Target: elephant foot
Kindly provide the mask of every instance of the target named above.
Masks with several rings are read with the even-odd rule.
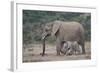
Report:
[[[70,56],[73,54],[68,54]]]
[[[57,54],[57,56],[61,56],[59,55]]]
[[[42,53],[39,54],[42,56],[44,56],[48,54]]]
[[[86,54],[85,50],[84,52],[83,50],[82,54]]]
[[[87,53],[83,52],[82,55],[83,53],[83,55]]]
[[[57,53],[57,56],[60,56],[60,53]]]

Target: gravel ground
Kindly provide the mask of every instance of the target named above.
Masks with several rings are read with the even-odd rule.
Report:
[[[23,48],[23,62],[37,62],[50,61],[57,61],[70,60],[78,60],[91,59],[91,46],[90,42],[86,42],[85,44],[86,54],[82,55],[72,55],[68,56],[64,55],[58,56],[56,54],[56,46],[55,45],[47,44],[46,45],[46,52],[45,50],[46,55],[45,56],[41,56],[40,54],[42,51],[42,44],[32,44],[26,48]]]

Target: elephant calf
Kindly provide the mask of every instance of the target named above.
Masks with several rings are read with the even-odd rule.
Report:
[[[82,54],[82,46],[77,43],[77,41],[69,41],[65,42],[66,41],[62,42],[62,44],[61,53],[65,55],[65,54],[68,55],[73,55],[74,53],[74,55],[78,54]]]

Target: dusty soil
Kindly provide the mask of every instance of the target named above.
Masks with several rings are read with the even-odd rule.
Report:
[[[64,55],[58,56],[56,54],[56,46],[51,44],[46,44],[46,52],[45,50],[46,55],[45,56],[41,56],[40,54],[42,51],[42,44],[32,44],[24,48],[23,49],[23,62],[37,62],[50,61],[57,61],[70,60],[78,60],[91,59],[91,46],[90,42],[86,42],[85,45],[86,54],[82,55],[83,54],[79,55],[72,55],[68,56]]]

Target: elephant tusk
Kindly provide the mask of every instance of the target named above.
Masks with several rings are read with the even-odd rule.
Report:
[[[45,36],[43,36],[42,39],[43,41],[45,38]]]

